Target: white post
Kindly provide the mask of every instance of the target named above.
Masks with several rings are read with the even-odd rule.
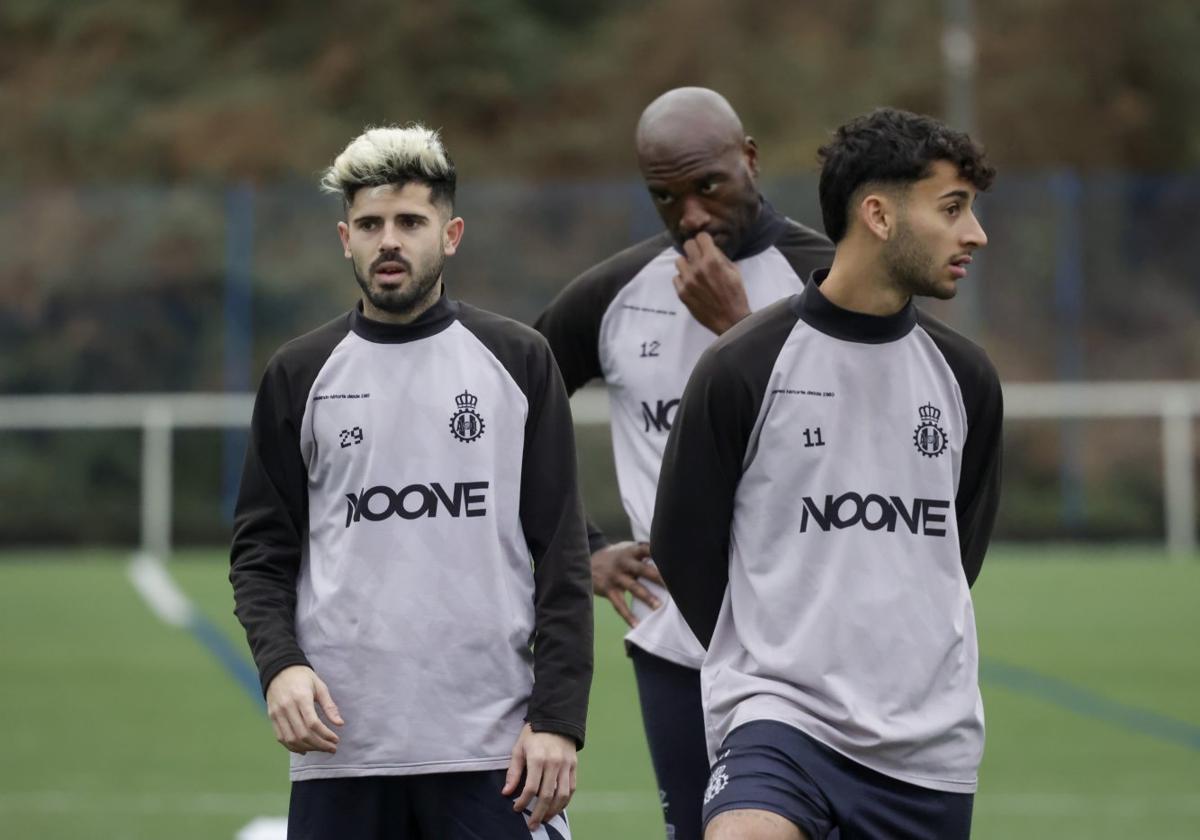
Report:
[[[1163,401],[1163,453],[1167,549],[1172,558],[1179,561],[1189,558],[1196,552],[1194,441],[1191,407],[1185,393],[1174,389],[1166,394]]]
[[[943,0],[943,30],[941,42],[943,65],[943,117],[952,128],[970,134],[976,141],[980,140],[976,118],[975,87],[978,48],[975,37],[974,12],[974,0]],[[969,337],[977,338],[984,321],[981,287],[978,281],[959,285],[959,305],[955,310],[962,328]]]
[[[172,494],[172,415],[169,407],[163,402],[151,402],[144,412],[143,431],[141,493],[141,534],[143,551],[163,561],[168,560],[171,546]]]

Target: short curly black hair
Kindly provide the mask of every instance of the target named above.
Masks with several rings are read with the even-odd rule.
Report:
[[[822,167],[819,184],[819,196],[826,233],[836,244],[845,236],[849,223],[849,205],[855,193],[865,184],[908,185],[926,177],[934,161],[944,160],[956,166],[963,178],[982,191],[989,188],[995,176],[995,169],[986,161],[983,149],[966,134],[950,128],[934,118],[894,108],[878,108],[845,124],[836,130],[832,140],[819,149],[818,154]]]

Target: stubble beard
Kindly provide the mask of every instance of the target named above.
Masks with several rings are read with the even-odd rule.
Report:
[[[357,264],[353,266],[356,280],[364,295],[373,307],[390,314],[402,316],[409,315],[425,302],[441,276],[444,267],[445,259],[444,255],[415,271],[411,261],[397,256],[390,256],[390,261],[401,262],[409,275],[409,282],[392,289],[380,289],[372,286],[369,277],[364,277]]]
[[[747,240],[760,212],[760,201],[755,193],[755,200],[742,206],[732,227],[728,232],[728,239],[721,248],[726,257],[732,260],[736,260]]]
[[[888,274],[895,286],[908,296],[925,296],[945,300],[955,297],[958,289],[954,283],[940,284],[936,277],[938,268],[932,255],[905,222],[901,221],[898,225],[895,239],[887,244],[883,256]]]
[[[758,219],[762,206],[762,199],[755,183],[749,175],[745,175],[744,187],[747,197],[746,201],[742,203],[732,222],[731,226],[726,230],[727,240],[718,246],[729,260],[736,260],[739,255]]]

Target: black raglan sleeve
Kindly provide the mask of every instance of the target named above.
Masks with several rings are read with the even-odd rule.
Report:
[[[963,568],[968,584],[973,585],[980,572],[993,530],[1000,498],[1001,476],[1003,400],[998,374],[982,349],[930,316],[922,312],[919,321],[947,360],[959,385],[967,415],[967,435],[964,443],[958,490],[955,505]]]
[[[775,246],[788,262],[799,278],[806,283],[814,271],[831,266],[834,252],[834,245],[825,235],[813,229],[787,218],[781,236],[775,241]]]
[[[573,426],[568,396],[550,348],[539,334],[517,323],[462,305],[462,321],[506,367],[526,395],[528,406],[524,440],[519,508],[522,529],[533,560],[535,625],[533,644],[534,686],[526,718],[534,730],[570,736],[582,748],[593,665],[593,605],[587,533],[578,488]]]
[[[300,427],[309,387],[328,354],[346,332],[348,319],[344,317],[286,346],[269,362],[256,396],[242,476],[234,516],[230,572],[236,615],[244,627],[264,692],[276,674],[288,666],[309,664],[298,643],[295,630],[296,586],[304,541],[307,537],[307,473],[300,452]]]
[[[736,491],[744,469],[747,452],[766,393],[775,360],[797,320],[791,309],[791,299],[782,300],[748,317],[725,334],[702,355],[687,384],[668,439],[658,485],[650,548],[675,604],[702,645],[709,646],[728,584],[730,536]]]
[[[593,379],[603,378],[599,347],[602,321],[618,292],[652,259],[671,243],[665,233],[646,240],[603,261],[576,278],[561,291],[535,322],[534,326],[548,341],[569,396]],[[601,529],[589,519],[587,523],[589,550],[593,553],[609,544]]]
[[[989,363],[973,386],[964,387],[964,399],[968,412],[968,433],[965,443],[958,491],[955,505],[964,571],[969,585],[973,585],[980,572],[993,530],[999,505],[1001,482],[1003,401],[998,376]]]

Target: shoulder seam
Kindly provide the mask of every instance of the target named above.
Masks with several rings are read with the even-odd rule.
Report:
[[[530,396],[518,381],[513,373],[504,362],[484,340],[466,323],[459,319],[457,324],[502,372],[507,381],[520,393],[526,404],[526,413],[528,413],[530,402]],[[530,328],[524,327],[528,330],[544,343],[544,339],[537,333]],[[538,346],[538,341],[531,341],[530,345],[534,347]]]

